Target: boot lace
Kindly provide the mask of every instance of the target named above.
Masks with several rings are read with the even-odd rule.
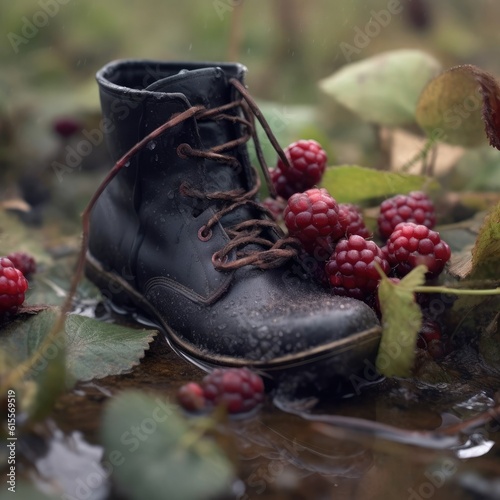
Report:
[[[286,237],[268,209],[254,200],[261,186],[257,172],[252,167],[253,177],[253,186],[250,190],[240,189],[225,191],[203,192],[185,184],[181,185],[181,191],[183,195],[205,200],[218,200],[223,208],[217,211],[199,231],[200,240],[209,239],[212,233],[212,228],[226,215],[242,206],[251,207],[264,214],[267,218],[249,219],[225,229],[230,241],[220,250],[213,254],[212,261],[215,268],[222,271],[234,270],[247,265],[251,265],[264,269],[278,267],[287,260],[296,256],[298,251],[298,241],[294,238]],[[272,144],[287,166],[288,161],[257,105],[244,86],[237,79],[231,79],[230,83],[235,86],[242,98],[215,108],[198,107],[193,116],[198,120],[226,120],[241,124],[244,131],[241,137],[205,150],[195,149],[185,142],[177,147],[177,153],[182,159],[190,157],[208,159],[233,168],[243,168],[238,159],[226,152],[253,139],[259,163],[271,195],[276,196],[274,188],[269,176],[269,171],[264,158],[255,126],[255,116],[259,119]],[[280,237],[275,241],[266,235],[274,230]],[[239,107],[243,112],[243,116],[227,113]],[[228,256],[235,250],[235,259],[229,261]],[[261,249],[247,249],[252,245],[259,245]]]

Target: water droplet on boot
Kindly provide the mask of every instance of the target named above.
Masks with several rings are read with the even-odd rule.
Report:
[[[127,161],[124,165],[124,167],[129,167],[130,165],[130,161]]]
[[[152,140],[147,143],[147,148],[150,150],[154,150],[156,147],[156,142]]]

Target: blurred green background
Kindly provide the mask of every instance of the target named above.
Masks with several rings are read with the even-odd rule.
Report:
[[[67,144],[53,130],[54,121],[61,117],[74,119],[81,129],[91,130],[99,121],[99,104],[94,75],[101,66],[116,58],[138,58],[188,60],[219,60],[237,59],[249,68],[247,82],[252,94],[278,115],[286,115],[290,109],[296,112],[289,121],[302,120],[311,136],[325,139],[333,162],[355,161],[369,166],[376,141],[372,129],[321,95],[316,83],[346,64],[346,43],[357,50],[351,53],[353,62],[389,49],[414,48],[426,50],[442,62],[444,68],[461,63],[476,64],[496,75],[500,75],[500,59],[497,54],[500,40],[500,3],[493,0],[377,0],[371,1],[293,0],[196,0],[181,2],[170,0],[147,0],[140,2],[128,0],[20,0],[13,2],[2,0],[0,20],[0,199],[24,198],[33,206],[46,204],[47,199],[56,197],[69,213],[77,213],[83,203],[76,194],[96,186],[100,166],[107,164],[105,149],[96,147],[73,176],[59,177],[52,166]],[[377,30],[373,17],[382,10],[397,7],[398,14]],[[356,44],[356,36],[361,32],[369,33],[368,39]],[[351,147],[342,147],[344,139]],[[95,172],[86,177],[81,172]]]

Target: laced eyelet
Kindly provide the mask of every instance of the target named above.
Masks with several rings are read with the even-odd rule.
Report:
[[[187,159],[192,151],[192,149],[190,145],[186,143],[181,143],[177,148],[177,155],[182,159]]]
[[[207,229],[206,225],[203,225],[198,231],[198,237],[200,241],[205,242],[211,239],[213,233],[211,228]]]
[[[223,259],[220,259],[219,254],[219,252],[215,252],[212,256],[211,261],[212,259],[212,263],[217,270],[217,267],[226,263],[227,263],[228,259],[228,255],[225,255]]]

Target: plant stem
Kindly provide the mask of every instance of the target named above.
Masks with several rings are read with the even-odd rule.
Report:
[[[417,286],[412,290],[416,293],[438,293],[445,294],[464,295],[479,296],[496,295],[500,295],[500,287],[492,289],[460,289],[437,286]]]
[[[413,165],[427,156],[428,152],[432,149],[436,142],[434,139],[429,138],[420,151],[412,158],[404,164],[401,168],[401,172],[407,172]]]

